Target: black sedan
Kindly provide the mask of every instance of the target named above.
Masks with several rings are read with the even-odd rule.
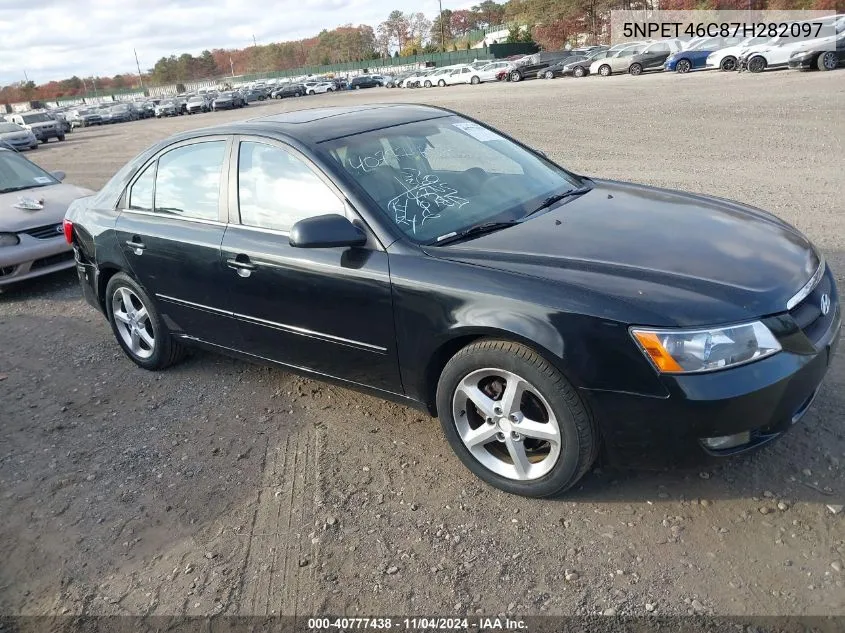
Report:
[[[805,50],[794,51],[791,55],[788,62],[788,68],[793,69],[830,71],[841,65],[845,65],[845,33],[841,33],[834,41],[822,40],[823,43]]]
[[[822,256],[801,233],[769,213],[726,200],[573,174],[503,133],[442,108],[398,104],[304,110],[185,133],[160,142],[123,167],[97,195],[73,203],[65,220],[85,298],[105,315],[124,354],[142,368],[159,371],[181,358],[187,346],[198,346],[330,380],[439,415],[448,442],[465,465],[489,484],[522,495],[548,496],[571,487],[589,469],[603,445],[610,458],[626,459],[648,450],[728,455],[763,445],[796,425],[810,406],[836,347],[842,318],[834,278]]]

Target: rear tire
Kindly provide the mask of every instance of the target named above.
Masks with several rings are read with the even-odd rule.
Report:
[[[110,324],[116,339],[126,355],[138,366],[151,371],[164,369],[182,359],[185,354],[185,348],[173,338],[150,298],[140,285],[128,275],[122,272],[116,274],[109,280],[105,295],[105,306]]]
[[[547,71],[546,73],[545,71],[544,78],[547,79],[554,79],[554,73],[551,71]]]
[[[437,391],[437,406],[443,430],[453,450],[466,467],[488,484],[510,493],[531,497],[546,497],[558,494],[572,487],[590,468],[598,454],[599,438],[592,419],[576,392],[559,371],[533,350],[521,344],[500,340],[481,340],[462,349],[446,364],[439,381]],[[510,393],[519,394],[508,403]]]
[[[441,87],[445,87],[446,85],[446,84],[445,80],[442,79],[438,81],[438,86]]]
[[[65,135],[63,134],[57,137],[57,139],[58,141],[63,142],[65,139]]]
[[[423,85],[424,85],[425,88],[431,88],[432,86],[432,84],[430,80],[426,80]]]
[[[521,81],[522,77],[520,72],[515,70],[510,73],[509,77],[510,81],[514,82],[518,82]]]

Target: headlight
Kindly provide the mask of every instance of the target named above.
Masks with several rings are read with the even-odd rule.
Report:
[[[781,346],[767,327],[762,322],[756,322],[720,328],[691,330],[632,328],[631,333],[635,341],[660,373],[687,373],[711,371],[746,363],[769,356],[781,350]]]
[[[17,235],[12,233],[0,233],[0,247],[7,246],[13,246],[19,244],[20,241]]]
[[[791,59],[803,57],[810,57],[815,53],[812,51],[796,51],[792,53],[790,57]]]

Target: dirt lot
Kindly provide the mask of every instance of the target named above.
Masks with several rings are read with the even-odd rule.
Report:
[[[564,499],[537,501],[511,497],[480,484],[452,455],[436,422],[412,410],[270,369],[199,352],[165,374],[146,373],[123,357],[103,317],[83,303],[72,271],[0,294],[0,614],[191,614],[477,614],[845,614],[845,511],[834,512],[845,496],[845,353],[836,358],[816,403],[798,427],[773,446],[754,455],[685,471],[633,472],[598,467]],[[250,106],[248,110],[82,130],[29,155],[43,167],[67,171],[68,181],[97,188],[137,151],[176,130],[315,105],[401,100],[441,104],[478,117],[520,137],[576,171],[735,198],[773,211],[807,233],[822,249],[845,288],[845,71],[826,73],[773,72],[758,76],[713,74],[576,79],[410,91],[376,89]]]

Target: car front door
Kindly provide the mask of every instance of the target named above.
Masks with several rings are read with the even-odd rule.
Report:
[[[225,297],[220,291],[220,281],[225,272],[220,262],[220,247],[226,227],[225,181],[223,177],[230,140],[222,135],[172,145],[147,163],[130,183],[121,201],[122,209],[115,226],[118,243],[136,279],[156,303],[171,331],[219,344],[233,346],[231,320],[225,316]]]
[[[670,47],[664,43],[657,43],[647,48],[640,56],[639,60],[644,69],[654,68],[662,66],[671,53]]]
[[[261,137],[237,137],[228,174],[230,223],[222,243],[221,257],[225,275],[221,289],[230,296],[244,351],[254,356],[390,391],[401,392],[395,339],[388,256],[372,235],[367,247],[295,248],[289,244],[289,232],[295,221],[332,212],[360,222],[339,191],[306,157],[285,144]]]

